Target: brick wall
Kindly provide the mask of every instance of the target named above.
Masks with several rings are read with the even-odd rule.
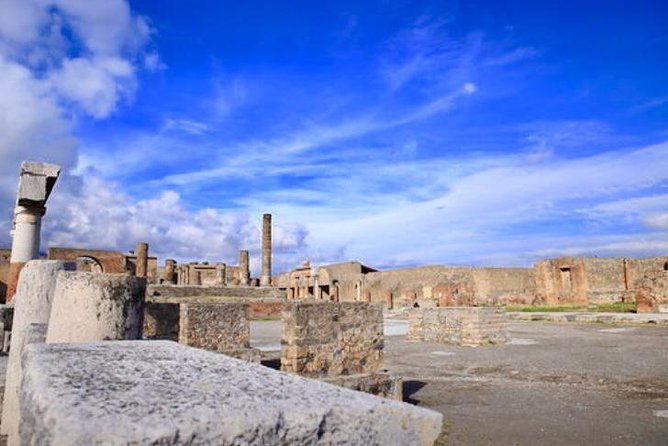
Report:
[[[419,308],[411,309],[409,313],[409,327],[407,335],[407,339],[411,341],[421,341],[463,345],[477,345],[489,343],[505,343],[507,339],[505,310],[492,307],[453,307],[449,308]]]
[[[306,376],[344,375],[375,372],[382,367],[384,342],[383,337],[383,326],[382,305],[363,302],[349,302],[299,301],[286,304],[283,313],[281,370]]]

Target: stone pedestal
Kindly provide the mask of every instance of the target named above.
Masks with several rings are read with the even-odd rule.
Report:
[[[58,277],[55,288],[51,314],[47,336],[47,342],[92,342],[106,340],[129,340],[141,338],[146,283],[146,279],[133,276],[97,273],[71,272],[61,272]]]

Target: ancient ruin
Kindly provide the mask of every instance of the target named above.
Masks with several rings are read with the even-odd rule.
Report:
[[[157,257],[149,255],[149,243],[141,241],[129,252],[52,247],[39,259],[40,219],[59,170],[57,166],[23,163],[14,224],[12,249],[0,254],[0,289],[12,303],[0,307],[0,324],[9,353],[0,433],[6,436],[8,444],[72,444],[115,441],[169,443],[176,434],[181,442],[193,441],[262,444],[320,443],[385,444],[433,444],[442,431],[443,414],[406,404],[422,381],[386,368],[387,339],[400,337],[404,349],[431,349],[430,355],[452,355],[460,353],[433,349],[478,346],[494,351],[518,345],[531,345],[532,340],[512,339],[504,306],[635,304],[637,313],[659,314],[668,311],[668,256],[649,258],[601,258],[567,257],[536,261],[532,268],[459,267],[437,266],[380,270],[355,261],[316,266],[305,260],[297,269],[272,276],[272,214],[262,215],[260,277],[252,277],[249,249],[240,250],[237,266],[220,261],[181,262],[168,257],[161,268]],[[253,327],[280,327],[273,350],[254,344]],[[630,320],[608,315],[584,322],[668,324],[668,318],[636,316]],[[526,320],[584,321],[569,314],[550,318],[537,313]],[[395,359],[394,370],[406,370],[407,364]],[[390,334],[394,327],[403,327],[401,334]],[[107,405],[133,410],[108,410]],[[84,415],[89,423],[75,422]]]

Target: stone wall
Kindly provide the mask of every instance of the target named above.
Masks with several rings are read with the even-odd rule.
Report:
[[[11,253],[11,249],[0,249],[0,302],[5,302],[6,297],[9,274],[10,263]]]
[[[145,308],[143,326],[143,336],[145,339],[158,340],[170,340],[178,342],[179,337],[180,315],[180,307],[179,303],[155,302],[146,301]]]
[[[250,348],[250,327],[247,315],[247,308],[245,304],[237,303],[181,303],[180,310],[179,343],[198,348],[221,352]]]
[[[507,342],[505,309],[491,307],[453,307],[449,308],[417,308],[409,311],[409,327],[406,339],[413,341],[421,341],[463,345],[498,344]]]
[[[269,287],[236,287],[214,286],[186,286],[164,285],[148,285],[147,292],[147,296],[176,297],[209,296],[256,299],[265,298],[284,299],[284,293],[277,288]]]
[[[78,249],[53,247],[48,249],[48,260],[76,261],[77,258],[86,257],[93,259],[101,266],[102,272],[112,274],[125,273],[127,270],[126,257],[122,252],[99,250]]]
[[[281,370],[306,376],[315,377],[327,375],[343,375],[375,372],[382,367],[384,342],[383,335],[383,318],[381,305],[361,302],[341,302],[305,301],[287,303],[283,312]]]
[[[619,302],[624,300],[638,288],[640,281],[647,276],[652,276],[664,270],[668,256],[647,258],[610,258],[566,257],[544,260],[535,263],[534,268],[536,279],[536,292],[538,300],[549,304],[570,303],[590,303],[595,304]]]
[[[413,295],[419,300],[430,299],[439,300],[433,293],[434,287],[446,283],[453,283],[464,284],[473,295],[472,300],[474,304],[502,304],[508,302],[532,302],[535,294],[535,282],[533,276],[533,270],[529,268],[505,268],[428,266],[422,267],[373,272],[364,275],[362,290],[370,292],[372,301],[384,301],[384,291],[391,291],[395,299],[395,305],[409,305]]]

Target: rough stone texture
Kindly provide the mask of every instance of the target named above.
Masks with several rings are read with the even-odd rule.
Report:
[[[261,299],[261,298],[284,299],[284,293],[277,288],[269,287],[236,287],[214,286],[180,286],[158,285],[149,285],[147,288],[147,296],[174,297],[183,297],[204,296],[211,297],[216,296],[236,298]]]
[[[105,340],[137,339],[141,337],[146,279],[132,276],[97,273],[73,272],[61,272],[57,278],[47,336],[47,342],[91,342]]]
[[[10,304],[0,304],[0,323],[4,331],[11,331],[13,327],[14,303]]]
[[[317,301],[288,302],[283,312],[281,370],[299,374],[306,376],[343,375],[376,372],[382,367],[383,355],[383,318],[381,305],[362,302],[345,302],[341,303]]]
[[[151,302],[147,301],[144,308],[143,333],[143,338],[148,339],[169,340],[178,341],[179,333],[180,307],[178,303]]]
[[[568,303],[592,303],[596,304],[618,302],[623,301],[628,294],[633,295],[645,276],[652,276],[663,273],[668,256],[647,258],[605,258],[565,257],[545,260],[534,263],[534,268],[536,280],[536,293],[538,300],[549,304]]]
[[[164,268],[163,273],[163,282],[167,284],[172,284],[176,283],[176,261],[173,259],[166,259]]]
[[[452,281],[454,282],[441,283],[432,288],[432,294],[437,301],[439,307],[469,306],[473,306],[475,301],[475,294],[473,284],[467,281]]]
[[[239,267],[238,271],[240,284],[246,286],[250,284],[250,273],[249,252],[246,250],[241,250],[239,256]]]
[[[61,167],[57,165],[30,161],[24,161],[21,166],[20,179],[17,194],[17,205],[29,207],[44,207],[51,192],[60,173]]]
[[[647,313],[643,314],[596,312],[598,313],[580,312],[507,312],[507,319],[525,321],[540,321],[564,323],[568,322],[579,323],[613,324],[618,325],[645,325],[668,326],[668,314],[664,313]]]
[[[75,264],[61,261],[34,260],[27,263],[23,269],[19,279],[16,297],[14,301],[14,314],[12,328],[11,346],[7,365],[1,427],[0,432],[4,434],[17,434],[19,422],[18,394],[22,367],[20,357],[22,347],[25,343],[26,332],[31,324],[47,324],[51,310],[56,282],[57,275],[66,269],[74,270]]]
[[[403,401],[402,379],[398,376],[392,375],[386,372],[376,372],[376,373],[345,375],[330,377],[319,378],[320,381],[346,388],[367,393],[374,395],[399,401]]]
[[[427,309],[417,308],[409,311],[409,327],[407,335],[407,339],[411,341],[422,341],[464,345],[499,344],[507,342],[505,310],[491,307],[452,307]]]
[[[635,294],[636,309],[638,313],[660,312],[663,306],[668,304],[668,271],[661,270],[653,274],[649,274],[636,282],[634,296]]]
[[[432,445],[441,430],[442,415],[429,410],[282,373],[259,365],[240,361],[224,356],[163,341],[150,342],[108,342],[92,344],[53,344],[31,345],[24,351],[25,371],[21,397],[23,421],[21,427],[21,444],[51,444],[66,445],[99,444],[175,445],[181,444],[224,445],[362,444],[367,445]]]
[[[180,307],[179,343],[198,348],[221,352],[250,348],[250,325],[247,318],[247,309],[245,304],[237,303],[182,303]]]

